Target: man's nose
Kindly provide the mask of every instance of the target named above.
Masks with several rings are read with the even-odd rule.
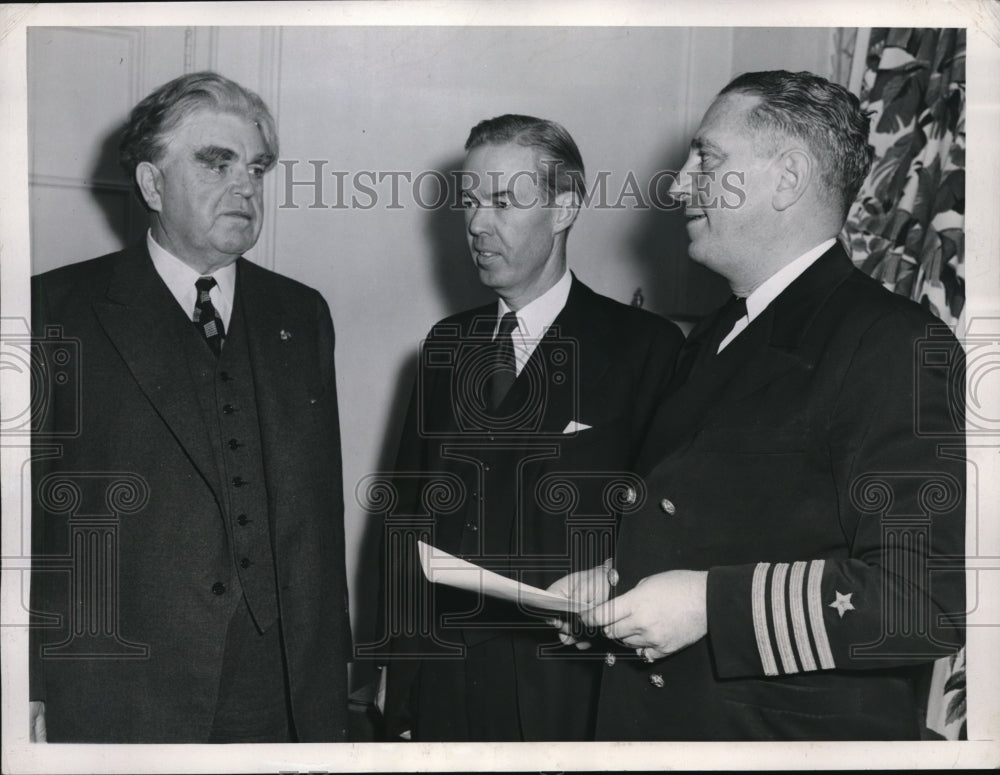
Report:
[[[489,229],[489,221],[490,219],[489,212],[493,209],[488,207],[478,207],[467,212],[468,224],[468,231],[474,236],[487,233]]]
[[[691,190],[691,172],[686,164],[675,176],[672,184],[668,192],[669,196],[676,200],[686,203],[690,202],[692,197]]]
[[[256,189],[254,181],[248,169],[237,166],[234,169],[231,185],[233,192],[245,198],[249,198],[255,193]]]

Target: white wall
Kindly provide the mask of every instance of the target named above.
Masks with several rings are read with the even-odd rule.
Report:
[[[448,172],[460,162],[467,132],[479,120],[509,111],[533,114],[563,122],[580,145],[589,175],[608,169],[611,204],[631,170],[644,188],[655,170],[679,168],[692,131],[715,93],[735,72],[779,67],[828,73],[831,35],[827,29],[342,27],[338,28],[35,28],[29,31],[29,107],[33,266],[36,272],[112,250],[140,230],[141,214],[127,204],[127,185],[113,165],[114,132],[130,106],[158,84],[183,72],[210,66],[260,92],[277,115],[283,161],[294,161],[295,180],[312,179],[310,160],[325,160],[323,201],[335,203],[334,171],[347,172],[347,183],[358,172]],[[439,317],[489,299],[478,286],[465,245],[461,212],[418,208],[404,181],[397,210],[388,208],[389,182],[376,186],[381,198],[371,210],[311,208],[316,192],[297,186],[286,203],[286,169],[280,166],[269,175],[267,217],[254,259],[319,289],[331,305],[338,334],[338,368],[347,504],[348,567],[357,641],[371,637],[378,525],[368,523],[352,492],[361,476],[390,465],[420,337]],[[625,209],[590,209],[582,213],[569,240],[570,266],[595,289],[626,302],[641,285],[648,309],[674,316],[702,315],[727,292],[722,282],[687,260],[683,223],[676,214],[640,209],[627,199]]]

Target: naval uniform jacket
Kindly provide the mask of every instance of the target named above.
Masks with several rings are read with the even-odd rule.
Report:
[[[238,568],[233,532],[260,527],[227,512],[226,490],[237,483],[223,480],[217,454],[239,454],[219,441],[220,426],[228,414],[207,415],[196,388],[202,367],[190,336],[194,326],[156,273],[144,243],[120,252],[62,268],[33,278],[34,325],[46,363],[45,407],[34,442],[35,469],[33,610],[39,623],[32,646],[32,699],[45,700],[49,741],[195,742],[207,740],[215,712],[227,629],[241,593],[240,576],[260,570],[250,562]],[[239,258],[233,320],[242,320],[257,413],[261,454],[266,502],[261,509],[272,548],[278,616],[286,655],[291,712],[298,737],[305,742],[346,739],[347,662],[351,650],[344,559],[342,474],[334,365],[334,330],[327,305],[318,292]],[[70,534],[98,536],[108,544],[84,564],[75,559],[87,547],[71,546]],[[95,590],[72,574],[85,566],[109,587]],[[101,615],[101,621],[81,621],[81,612]]]
[[[398,455],[399,506],[387,525],[411,515],[426,515],[418,530],[430,544],[542,589],[568,573],[611,557],[616,508],[621,505],[621,493],[637,479],[631,471],[651,417],[667,385],[683,338],[675,324],[597,294],[574,277],[566,304],[550,326],[492,419],[481,405],[496,322],[496,304],[461,313],[435,324],[423,346],[420,369]],[[390,731],[409,706],[416,734],[447,740],[461,724],[452,725],[455,714],[492,712],[489,707],[465,709],[463,699],[440,689],[444,681],[420,680],[419,653],[432,654],[435,674],[459,663],[465,650],[504,634],[512,639],[513,657],[496,665],[496,681],[515,682],[523,738],[532,741],[591,735],[599,664],[583,651],[561,647],[552,628],[512,604],[423,582],[418,571],[409,583],[421,590],[430,630],[395,637],[388,684],[387,713]],[[572,431],[570,422],[591,427]]]
[[[918,735],[912,674],[962,644],[965,465],[962,408],[964,362],[960,346],[942,323],[914,303],[889,292],[854,267],[836,244],[788,287],[719,354],[705,352],[715,321],[695,328],[680,355],[672,393],[659,412],[639,463],[644,478],[643,507],[623,516],[615,563],[619,595],[647,576],[672,569],[707,570],[708,637],[651,665],[630,654],[609,652],[599,703],[598,738],[700,740],[909,738]]]

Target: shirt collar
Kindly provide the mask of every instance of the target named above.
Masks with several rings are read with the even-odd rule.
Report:
[[[523,338],[539,338],[552,323],[566,304],[572,283],[572,274],[567,268],[563,275],[550,289],[516,312],[518,323],[518,331]],[[497,320],[494,330],[494,337],[499,327],[500,320],[510,309],[503,299],[498,299],[498,308]]]
[[[236,263],[233,262],[207,275],[201,274],[157,243],[149,229],[147,233],[147,246],[154,268],[185,312],[190,317],[193,313],[197,292],[194,284],[201,276],[211,276],[217,281],[218,300],[213,288],[213,303],[223,320],[224,324],[228,327],[235,294],[236,270]]]
[[[752,321],[764,311],[771,302],[808,268],[834,245],[836,238],[830,238],[802,254],[800,257],[787,264],[763,283],[746,298],[748,320]]]

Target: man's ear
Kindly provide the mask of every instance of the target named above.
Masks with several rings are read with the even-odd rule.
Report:
[[[808,188],[815,170],[814,162],[811,156],[801,149],[791,149],[783,153],[778,161],[778,183],[772,198],[772,203],[776,210],[783,211],[798,201]]]
[[[554,206],[556,210],[556,217],[554,223],[554,230],[557,234],[565,231],[572,226],[579,212],[581,205],[579,196],[574,191],[566,191],[558,193],[554,200]]]
[[[162,208],[162,199],[163,179],[161,171],[149,161],[143,161],[136,166],[135,176],[137,185],[147,206],[151,211],[160,212]]]

